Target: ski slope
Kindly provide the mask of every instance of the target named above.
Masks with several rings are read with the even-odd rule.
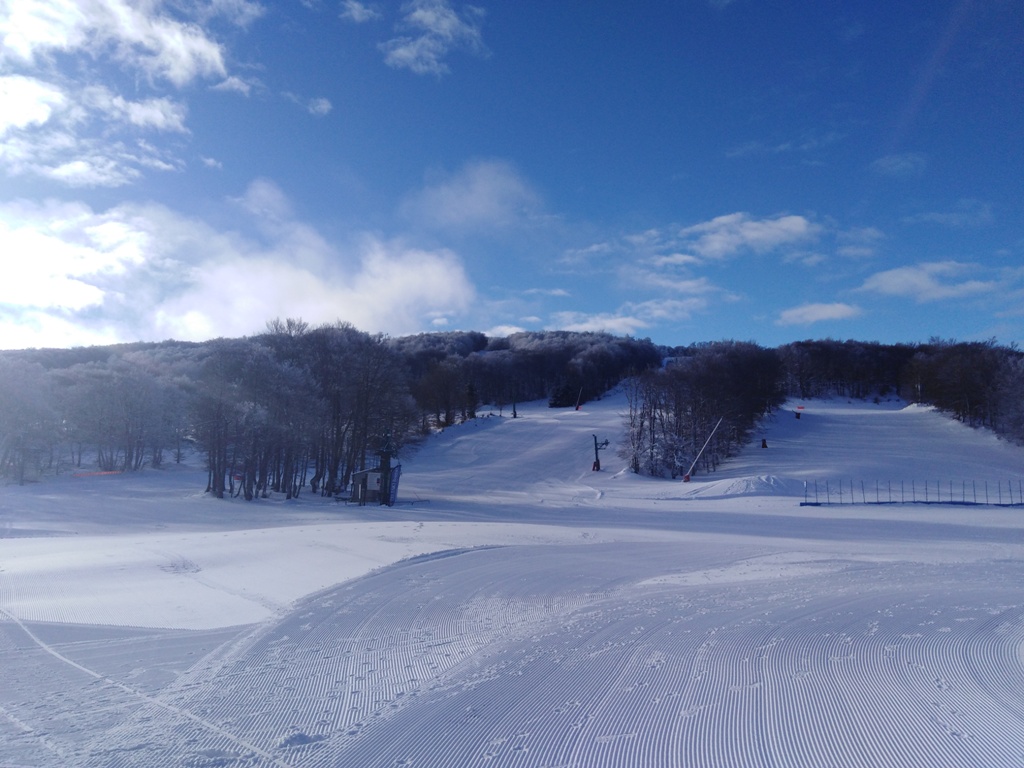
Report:
[[[131,476],[64,477],[32,487],[0,488],[0,766],[661,766],[1020,766],[1024,760],[1024,507],[881,504],[803,507],[805,482],[833,478],[898,482],[1020,483],[1024,451],[921,407],[839,401],[792,402],[769,419],[741,455],[690,483],[635,477],[617,455],[625,402],[614,395],[576,411],[524,405],[517,420],[494,414],[444,431],[404,458],[398,507],[352,507],[313,497],[250,503],[205,499],[203,470],[185,467]],[[611,442],[593,473],[594,437]]]

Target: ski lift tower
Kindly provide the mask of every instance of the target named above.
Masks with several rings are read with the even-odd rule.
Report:
[[[599,443],[596,435],[593,434],[595,459],[592,468],[593,471],[600,471],[601,468],[599,455],[599,451],[605,449],[609,446],[609,440],[607,439]]]
[[[385,433],[379,454],[380,462],[380,505],[393,506],[396,500],[398,483],[402,466],[392,467],[392,458],[398,453],[390,433]]]

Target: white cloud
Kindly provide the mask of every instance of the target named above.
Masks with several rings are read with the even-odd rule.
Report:
[[[105,118],[111,122],[122,122],[138,128],[167,132],[187,133],[185,122],[188,108],[182,103],[164,97],[134,101],[130,101],[102,86],[91,86],[83,90],[76,102],[94,113],[102,113]]]
[[[506,227],[521,222],[535,214],[540,204],[538,195],[511,165],[502,161],[484,160],[469,163],[454,175],[434,183],[406,199],[402,206],[403,214],[420,225],[443,229],[477,229]]]
[[[344,0],[342,7],[341,18],[356,23],[363,23],[375,20],[381,18],[381,14],[375,7],[353,0]]]
[[[275,183],[265,178],[258,178],[251,182],[243,195],[232,200],[243,208],[247,212],[264,228],[286,222],[290,225],[293,217],[293,211],[290,201],[281,189]]]
[[[928,159],[925,154],[917,152],[905,152],[887,155],[877,159],[871,163],[871,169],[880,175],[899,178],[899,177],[920,176],[928,166]]]
[[[87,329],[74,318],[65,318],[54,312],[22,309],[13,312],[0,306],[0,346],[7,349],[40,348],[68,348],[76,346],[104,345],[122,342],[124,338],[111,329],[98,325]]]
[[[282,93],[285,98],[306,110],[310,114],[319,117],[325,116],[332,111],[333,106],[329,99],[323,97],[306,99],[294,93],[286,91]]]
[[[0,76],[0,138],[11,129],[42,125],[49,121],[54,112],[66,107],[68,100],[62,90],[39,79],[18,75]]]
[[[7,63],[13,60],[32,63],[40,53],[44,54],[51,50],[68,51],[85,44],[88,12],[84,6],[71,0],[54,0],[50,2],[39,2],[35,0],[7,0],[0,8],[0,63]]]
[[[53,53],[86,52],[93,56],[109,55],[116,61],[145,73],[152,78],[166,80],[179,87],[200,77],[225,76],[224,53],[220,45],[197,24],[173,18],[163,11],[161,2],[130,3],[125,0],[94,0],[84,3],[61,0],[8,0],[0,17],[0,40],[7,55],[0,54],[0,61],[14,59],[33,64]]]
[[[260,84],[258,80],[245,80],[235,75],[231,75],[211,87],[211,90],[240,93],[245,96],[249,96],[254,86],[258,86]]]
[[[658,272],[630,269],[622,278],[645,288],[654,287],[669,290],[676,294],[691,295],[705,295],[720,291],[707,277],[692,278],[688,277],[679,277]]]
[[[116,187],[131,183],[140,177],[145,169],[167,171],[181,169],[182,162],[160,149],[140,139],[128,143],[108,137],[93,138],[80,136],[73,131],[55,128],[31,136],[13,135],[0,144],[0,166],[9,176],[32,175],[53,180],[72,187]]]
[[[605,258],[612,255],[616,252],[616,247],[611,243],[605,242],[601,242],[578,248],[572,248],[567,250],[562,254],[561,261],[570,264],[588,264]]]
[[[878,244],[885,240],[885,234],[876,227],[858,227],[837,233],[838,244],[837,253],[842,256],[849,258],[869,258],[876,255]]]
[[[217,17],[223,18],[240,27],[247,27],[257,19],[263,16],[266,9],[262,4],[248,0],[206,0],[203,4],[196,5],[200,20],[205,22]]]
[[[739,158],[757,155],[776,155],[793,152],[802,153],[812,152],[829,146],[843,139],[843,135],[834,131],[822,134],[813,131],[808,132],[796,139],[777,143],[769,143],[761,141],[749,141],[727,150],[725,154],[727,158]]]
[[[561,298],[567,298],[571,295],[567,290],[559,288],[553,289],[547,289],[533,288],[525,290],[523,294],[530,296],[541,296]]]
[[[620,335],[632,335],[645,328],[649,327],[649,322],[634,315],[614,313],[589,314],[580,312],[559,312],[552,316],[554,323],[553,328],[560,330],[580,332],[605,332]]]
[[[940,262],[930,262],[883,271],[870,276],[859,289],[889,296],[912,298],[919,303],[972,296],[990,292],[998,288],[998,281],[977,279],[978,268],[974,265],[949,260]]]
[[[0,305],[38,309],[79,310],[103,304],[103,291],[95,285],[93,278],[117,266],[118,248],[110,249],[109,238],[95,236],[103,233],[102,224],[87,207],[80,204],[48,203],[38,206],[18,202],[5,206],[0,221],[0,253],[4,254],[4,280],[0,282]]]
[[[861,315],[861,309],[853,305],[842,303],[809,303],[782,311],[776,323],[783,326],[796,325],[809,325],[820,322],[850,319]]]
[[[293,217],[290,204],[271,182],[256,181],[239,201],[261,228],[257,238],[217,229],[157,204],[123,204],[102,212],[81,203],[0,203],[0,253],[5,255],[6,280],[0,286],[0,326],[12,332],[2,342],[9,347],[16,338],[35,338],[30,344],[87,344],[113,340],[176,338],[198,340],[220,335],[235,336],[258,332],[271,317],[301,317],[312,323],[346,320],[368,331],[410,333],[426,329],[436,318],[457,316],[468,309],[475,293],[455,252],[423,249],[367,235],[347,249],[332,245],[313,228]]]
[[[767,219],[754,219],[745,213],[735,213],[717,217],[709,221],[679,230],[679,237],[688,245],[685,249],[705,258],[720,259],[745,251],[761,253],[813,240],[820,234],[821,227],[802,216],[788,215]]]
[[[307,110],[312,114],[316,116],[324,116],[330,113],[333,107],[330,101],[325,98],[321,97],[311,99],[307,104]]]
[[[601,331],[620,335],[627,334],[632,335],[657,323],[672,322],[689,319],[695,314],[705,311],[708,305],[706,299],[696,298],[681,300],[653,300],[636,303],[627,303],[613,313],[558,312],[552,315],[553,328],[571,331]]]
[[[77,90],[58,87],[36,78],[16,75],[0,78],[0,134],[0,167],[12,176],[33,175],[62,182],[70,186],[119,186],[137,179],[145,169],[174,170],[183,166],[180,161],[141,137],[146,133],[188,133],[185,124],[187,109],[183,103],[165,97],[129,100],[103,86],[88,86]]]
[[[450,71],[444,59],[452,50],[466,50],[479,55],[484,55],[488,52],[482,38],[481,27],[484,15],[483,9],[467,5],[461,17],[447,0],[413,0],[403,6],[404,19],[399,28],[408,30],[414,34],[400,36],[381,44],[380,48],[385,54],[385,63],[395,68],[406,68],[417,74],[432,74],[440,76]]]
[[[953,210],[928,212],[909,217],[904,220],[909,223],[932,223],[955,228],[990,226],[995,220],[991,204],[980,200],[963,198],[958,200]]]
[[[505,324],[491,327],[483,333],[490,338],[503,338],[528,330],[524,327],[516,325]],[[530,318],[538,323],[539,319]]]
[[[655,257],[652,261],[653,265],[659,267],[666,267],[695,266],[701,264],[702,260],[692,255],[677,252]]]
[[[84,154],[80,151],[79,158],[48,167],[35,168],[40,175],[73,187],[116,187],[131,183],[142,174],[135,168],[122,164],[107,151],[100,153],[90,153],[83,145]]]
[[[187,104],[160,91],[167,88],[181,89],[203,79],[216,81],[221,89],[248,92],[250,85],[227,73],[225,49],[204,26],[216,17],[244,27],[264,12],[262,6],[249,0],[208,0],[186,3],[158,0],[6,0],[0,4],[0,68],[7,72],[0,80],[0,166],[9,176],[34,175],[72,186],[118,186],[131,183],[148,170],[174,170],[184,167],[172,142],[160,148],[140,137],[145,134],[187,134]],[[97,72],[113,63],[135,84],[130,97],[97,83]]]
[[[227,252],[192,267],[186,287],[156,309],[151,320],[159,335],[200,340],[218,335],[238,336],[256,332],[272,317],[300,317],[314,324],[342,319],[366,331],[405,334],[424,330],[440,314],[464,312],[474,293],[455,254],[445,251],[425,251],[368,236],[352,253],[305,249],[301,259],[294,258],[290,244],[308,234],[300,232],[293,237],[285,237],[266,248]]]
[[[347,289],[343,291],[353,324],[366,329],[398,334],[414,332],[423,328],[423,319],[440,311],[460,314],[467,310],[473,299],[474,291],[455,253],[446,249],[430,251],[411,247],[399,241],[386,242],[367,236],[360,253],[360,269],[347,284]]]

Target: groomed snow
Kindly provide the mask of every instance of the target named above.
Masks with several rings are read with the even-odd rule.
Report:
[[[252,503],[206,499],[201,468],[178,467],[123,476],[67,476],[33,486],[0,488],[0,766],[627,766],[1019,766],[1024,759],[1024,506],[851,503],[804,507],[808,483],[848,484],[858,502],[876,500],[870,489],[901,484],[964,497],[967,488],[998,488],[1008,504],[1024,479],[1024,451],[923,408],[892,402],[791,402],[764,425],[740,456],[689,483],[635,477],[616,454],[625,402],[612,396],[576,411],[524,405],[518,419],[495,415],[447,430],[404,459],[399,505],[393,508],[347,506],[315,497]],[[594,436],[612,441],[592,473]]]

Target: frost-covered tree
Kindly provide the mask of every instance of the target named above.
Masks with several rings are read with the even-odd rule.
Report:
[[[58,417],[53,401],[50,375],[42,366],[36,363],[0,358],[0,475],[14,478],[21,484],[41,470],[44,458],[50,456],[58,435]]]

